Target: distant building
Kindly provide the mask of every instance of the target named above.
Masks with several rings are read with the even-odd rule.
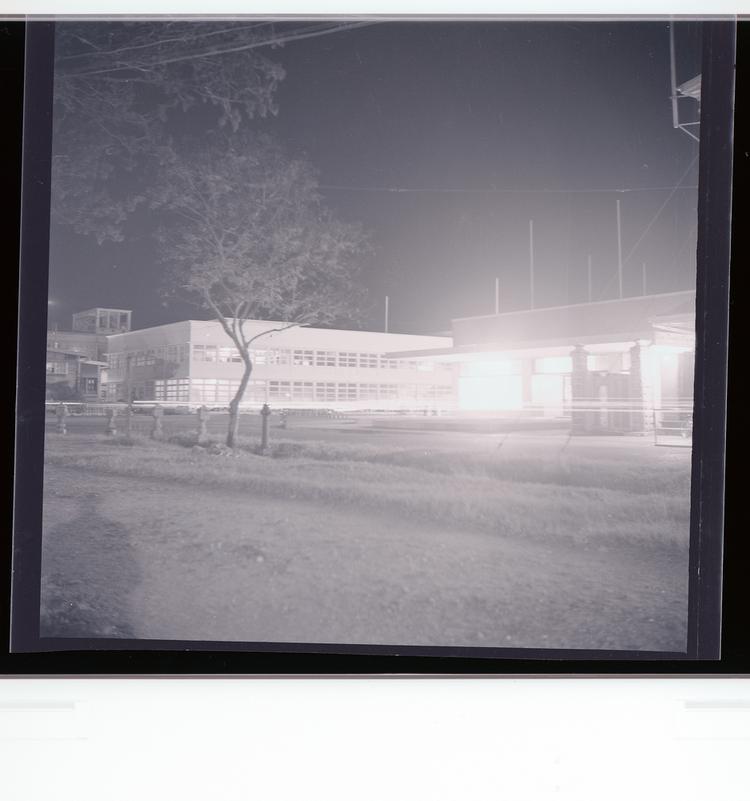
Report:
[[[454,363],[457,368],[457,405],[460,410],[475,413],[533,415],[569,418],[574,432],[640,432],[652,428],[655,412],[668,411],[676,421],[689,417],[692,409],[695,341],[695,291],[684,291],[514,312],[453,320],[453,345],[433,350],[392,352],[387,355],[396,359],[409,358]]]
[[[131,310],[96,308],[73,315],[72,329],[68,331],[54,329],[47,332],[47,397],[51,400],[96,400],[103,397],[103,387],[106,382],[107,352],[107,335],[130,330]]]
[[[450,348],[451,338],[443,337],[304,327],[295,327],[271,333],[262,333],[285,324],[266,321],[247,320],[244,325],[248,336],[262,335],[252,345],[253,372],[242,403],[251,407],[268,403],[278,408],[381,409],[452,409],[455,403],[454,368],[436,359],[405,358],[386,358],[386,351]],[[106,398],[113,401],[136,400],[226,406],[238,390],[243,370],[242,359],[218,321],[191,320],[108,336],[108,375]]]
[[[47,334],[47,348],[63,350],[70,353],[79,353],[92,360],[103,360],[107,352],[107,335],[130,331],[132,311],[128,310],[103,308],[95,308],[74,314],[72,318],[72,328],[68,330],[49,330]]]

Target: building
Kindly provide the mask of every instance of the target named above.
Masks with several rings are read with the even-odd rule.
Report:
[[[106,380],[107,356],[107,336],[112,333],[130,330],[131,320],[131,310],[96,308],[73,314],[72,329],[68,331],[54,329],[47,332],[47,350],[46,367],[47,399],[52,400],[72,400],[93,401],[103,397]]]
[[[429,336],[288,326],[268,321],[245,320],[245,334],[256,338],[252,346],[253,372],[241,403],[251,409],[267,403],[277,408],[440,412],[476,416],[558,418],[575,433],[643,433],[659,426],[687,431],[692,414],[695,337],[695,291],[684,291],[456,319],[452,321],[451,336]],[[49,332],[47,357],[48,391],[59,390],[63,382],[85,400],[134,401],[226,407],[237,392],[244,369],[240,355],[218,321],[190,320],[132,331],[130,311],[95,308],[74,316],[73,332]]]
[[[47,347],[46,356],[46,400],[71,401],[94,401],[102,398],[103,386],[106,375],[107,361],[89,360],[85,354]]]
[[[390,352],[389,358],[428,360],[456,365],[457,408],[465,413],[479,414],[528,415],[568,418],[575,433],[643,432],[659,424],[658,415],[671,415],[671,422],[686,422],[692,411],[695,334],[695,291],[684,291],[521,311],[452,320],[452,346],[430,350]]]
[[[252,345],[253,372],[242,403],[253,408],[265,403],[282,408],[304,407],[349,410],[451,410],[455,404],[454,367],[438,359],[410,357],[388,358],[386,352],[451,349],[451,338],[445,337],[301,327],[263,333],[285,325],[281,323],[247,320],[244,325],[247,336],[261,335]],[[107,335],[108,361],[107,400],[115,401],[133,400],[198,404],[225,408],[238,389],[243,370],[241,357],[218,321],[187,321]]]

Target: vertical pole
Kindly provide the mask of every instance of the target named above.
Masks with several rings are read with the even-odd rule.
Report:
[[[495,315],[499,314],[500,292],[499,277],[495,277]]]
[[[646,264],[644,261],[642,264],[642,294],[645,296],[647,293],[647,275]]]
[[[271,410],[268,404],[264,404],[260,412],[262,418],[261,433],[261,440],[260,449],[264,452],[268,450],[269,430],[269,419],[271,412]]]
[[[616,202],[617,212],[617,234],[618,256],[618,276],[619,298],[623,298],[623,280],[622,257],[621,228],[621,216],[620,199],[618,198]]]
[[[588,254],[587,261],[587,271],[588,303],[592,302],[592,258],[591,254]]]
[[[530,308],[535,309],[534,284],[534,249],[533,226],[533,220],[529,220],[529,245],[530,267]]]
[[[389,322],[389,297],[387,294],[385,297],[385,309],[384,332],[388,334]]]
[[[671,100],[672,108],[673,128],[677,129],[679,126],[679,118],[676,77],[675,41],[674,40],[674,22],[672,19],[669,24],[670,44],[670,62]]]

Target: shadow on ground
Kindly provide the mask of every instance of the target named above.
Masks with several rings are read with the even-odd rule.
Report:
[[[100,513],[98,493],[88,492],[76,503],[77,513],[73,518],[45,530],[41,595],[40,631],[41,637],[107,637],[130,638],[135,636],[128,614],[128,595],[140,580],[140,572],[127,526]],[[44,501],[48,504],[56,504],[55,488],[50,488]],[[55,565],[49,573],[44,568],[48,565]]]

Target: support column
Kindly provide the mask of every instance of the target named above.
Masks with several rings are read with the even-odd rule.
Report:
[[[523,407],[526,410],[530,409],[533,399],[532,390],[532,386],[534,371],[534,360],[531,358],[523,358],[521,362],[522,401]]]
[[[629,416],[629,431],[636,433],[645,433],[651,426],[650,417],[646,408],[644,388],[642,349],[640,344],[636,343],[630,349],[629,392],[629,404],[631,408]]]
[[[571,353],[572,364],[571,379],[571,434],[585,434],[589,431],[590,412],[586,410],[590,407],[589,391],[589,379],[587,363],[587,351],[581,346],[576,346]]]

